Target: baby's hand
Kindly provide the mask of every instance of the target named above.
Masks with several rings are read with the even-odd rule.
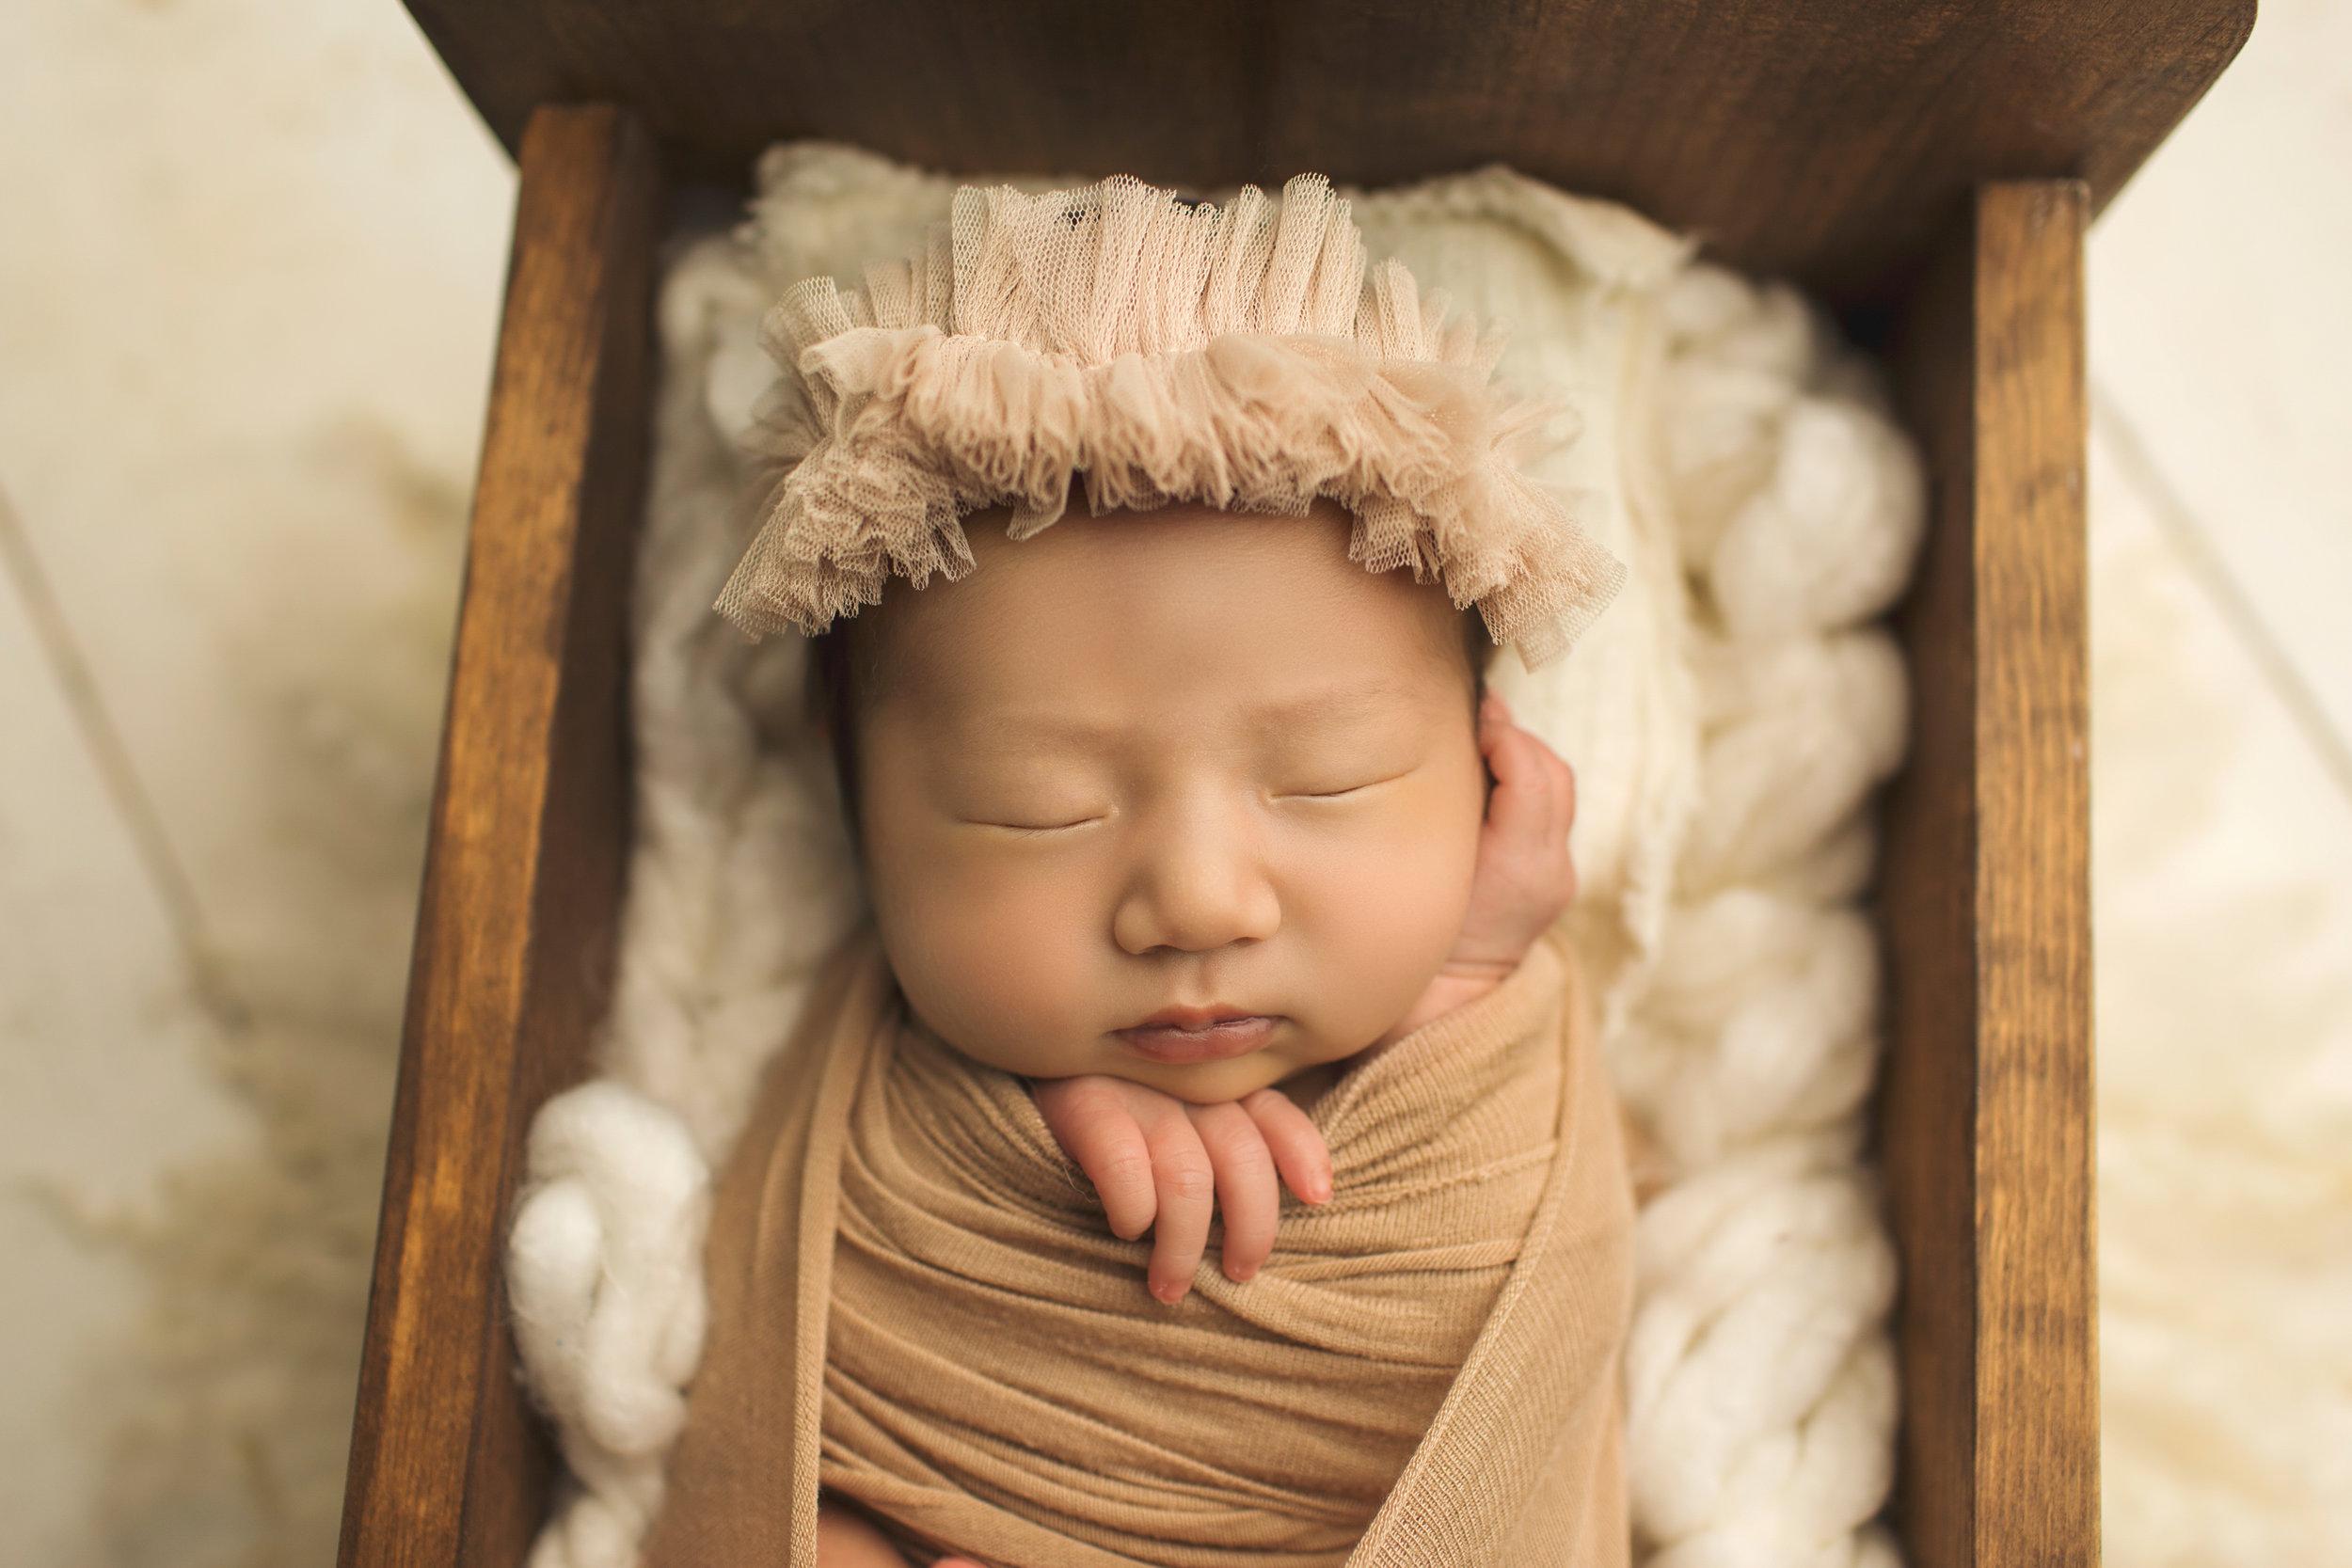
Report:
[[[1388,1043],[1490,991],[1518,966],[1534,942],[1566,909],[1577,888],[1567,841],[1575,812],[1575,780],[1571,768],[1536,736],[1516,726],[1503,700],[1489,691],[1480,709],[1479,744],[1494,784],[1478,848],[1470,903],[1454,947],[1422,996],[1381,1043]]]
[[[1130,1241],[1154,1230],[1148,1283],[1153,1296],[1171,1304],[1184,1298],[1205,1250],[1213,1207],[1224,1216],[1223,1273],[1237,1283],[1252,1278],[1271,1252],[1279,1209],[1278,1179],[1311,1205],[1328,1200],[1332,1182],[1328,1149],[1306,1113],[1278,1089],[1262,1088],[1237,1101],[1197,1106],[1123,1079],[1091,1075],[1034,1083],[1034,1100],[1061,1148],[1094,1181],[1113,1233]]]
[[[1498,980],[1514,970],[1539,937],[1562,915],[1575,895],[1576,875],[1568,846],[1577,805],[1573,770],[1539,738],[1516,725],[1502,699],[1489,691],[1481,705],[1480,748],[1494,780],[1479,847],[1470,907],[1445,970],[1468,973],[1483,971]]]

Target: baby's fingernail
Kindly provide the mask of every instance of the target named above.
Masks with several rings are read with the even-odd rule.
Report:
[[[1152,1283],[1150,1288],[1152,1294],[1165,1304],[1173,1305],[1179,1303],[1186,1292],[1186,1286],[1182,1282]]]
[[[1257,1265],[1238,1265],[1229,1267],[1226,1272],[1229,1278],[1238,1284],[1246,1284],[1255,1277],[1259,1271]]]

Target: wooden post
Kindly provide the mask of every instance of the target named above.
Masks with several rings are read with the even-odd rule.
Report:
[[[621,110],[593,106],[539,110],[523,139],[515,242],[474,512],[412,971],[343,1518],[341,1568],[518,1563],[545,1510],[549,1459],[515,1379],[499,1266],[524,1130],[538,1102],[584,1070],[587,1040],[605,1011],[628,837],[625,613],[644,492],[652,259],[660,217],[660,175],[651,139]]]
[[[1896,346],[1904,415],[1925,444],[1933,482],[1931,531],[1919,578],[1899,621],[1915,683],[1911,759],[1889,796],[1883,908],[1890,947],[1890,1054],[1879,1132],[1905,1276],[1898,1333],[1905,1387],[1897,1505],[1910,1559],[1923,1568],[2029,1563],[2090,1568],[2099,1559],[2088,808],[2082,244],[2089,196],[2073,181],[2029,181],[1982,186],[1969,226],[1925,281]]]

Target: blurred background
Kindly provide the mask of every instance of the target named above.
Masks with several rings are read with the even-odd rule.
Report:
[[[409,939],[474,459],[494,341],[515,176],[395,0],[14,0],[0,8],[0,1568],[321,1565],[332,1560]],[[2091,244],[2093,770],[2106,1541],[2111,1564],[2352,1564],[2352,0],[2270,0],[2243,56],[2101,221]]]

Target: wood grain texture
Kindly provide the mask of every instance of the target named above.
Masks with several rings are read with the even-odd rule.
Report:
[[[628,828],[623,621],[646,451],[650,268],[660,208],[654,144],[627,115],[608,107],[543,111],[523,136],[516,234],[477,492],[417,935],[342,1535],[342,1568],[517,1562],[544,1514],[549,1457],[515,1381],[498,1264],[528,1116],[543,1099],[584,1070],[586,1043],[605,1008]]]
[[[1203,189],[1312,170],[1378,185],[1502,160],[1570,189],[1629,201],[1662,223],[1697,230],[1735,265],[1793,277],[1849,302],[1899,276],[1983,179],[2079,175],[2102,205],[2205,90],[2251,28],[2254,0],[1194,0],[1158,5],[1077,0],[407,0],[421,24],[493,128],[511,146],[535,103],[609,98],[644,115],[679,172],[740,183],[756,151],[779,138],[824,135],[947,171],[1124,172]]]
[[[1913,751],[1889,797],[1882,910],[1890,946],[1891,1027],[1880,1139],[1905,1276],[1898,1331],[1906,1388],[1898,1504],[1907,1548],[1921,1568],[2015,1562],[2088,1565],[2098,1561],[2098,1458],[2092,1212],[2082,253],[2089,193],[2074,181],[1992,183],[1921,289],[1895,350],[1905,416],[1924,442],[1933,476],[1933,522],[1920,576],[1900,620],[1915,688]]]

